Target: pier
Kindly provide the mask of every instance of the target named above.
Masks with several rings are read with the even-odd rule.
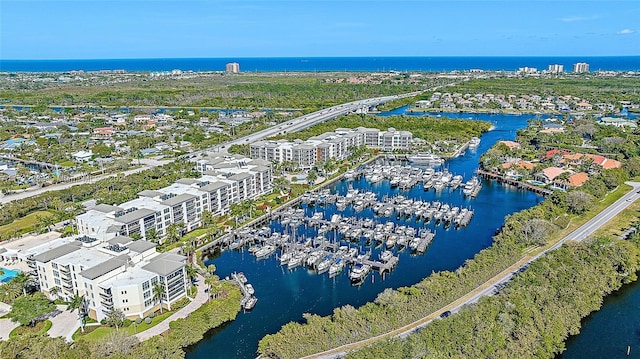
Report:
[[[541,195],[547,196],[553,193],[553,191],[548,189],[539,187],[531,184],[503,176],[499,174],[478,169],[476,172],[480,176],[486,179],[495,180],[501,183],[508,184],[520,188],[528,190]]]
[[[255,305],[258,299],[254,295],[254,291],[252,285],[248,283],[246,278],[242,272],[238,273],[232,273],[231,276],[236,283],[238,284],[243,295],[241,302],[241,306],[246,310],[251,310]]]

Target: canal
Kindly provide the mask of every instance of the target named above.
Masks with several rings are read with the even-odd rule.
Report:
[[[285,266],[281,267],[275,256],[259,261],[246,250],[211,253],[204,264],[215,264],[219,277],[225,277],[236,271],[242,271],[253,285],[258,302],[252,312],[240,313],[236,320],[208,333],[203,340],[188,351],[187,358],[255,358],[259,340],[267,334],[276,332],[283,325],[291,321],[302,321],[303,312],[324,315],[332,314],[333,308],[349,304],[358,307],[372,300],[385,289],[411,285],[430,275],[433,271],[454,270],[481,250],[491,245],[493,234],[502,224],[506,215],[529,208],[543,199],[532,193],[485,182],[477,198],[471,199],[464,197],[460,190],[454,191],[446,190],[437,195],[433,190],[426,192],[419,186],[405,192],[390,186],[387,180],[373,185],[362,178],[352,181],[340,181],[330,187],[333,192],[344,194],[348,187],[377,193],[379,198],[401,194],[409,198],[430,201],[438,201],[475,210],[475,214],[469,225],[460,229],[445,229],[432,223],[427,226],[436,231],[436,236],[424,255],[411,255],[408,250],[398,253],[400,259],[397,268],[383,277],[375,271],[360,286],[352,286],[345,271],[331,279],[326,273],[319,275],[302,267],[289,270]],[[525,127],[532,115],[464,114],[445,114],[449,117],[470,118],[489,121],[496,127],[482,136],[480,146],[475,150],[467,150],[463,156],[448,161],[442,166],[455,174],[463,175],[465,181],[471,178],[477,166],[480,156],[498,140],[513,140],[517,129]],[[334,205],[324,208],[307,208],[307,214],[322,210],[327,220],[336,210]],[[360,218],[374,217],[370,209],[357,214]],[[407,220],[404,224],[420,229],[421,223]],[[277,223],[271,223],[272,230],[288,230]],[[402,114],[403,109],[381,115]],[[386,218],[375,218],[378,223],[392,219]],[[305,233],[311,237],[315,233]]]

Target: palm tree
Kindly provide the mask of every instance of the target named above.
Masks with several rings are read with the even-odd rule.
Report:
[[[76,294],[68,304],[67,310],[72,311],[77,309],[78,313],[78,316],[81,321],[81,329],[84,333],[84,328],[86,312],[86,301],[84,296],[80,296]]]
[[[163,312],[163,305],[162,307],[165,291],[165,287],[163,283],[161,282],[155,282],[153,286],[153,300],[156,302],[160,301],[160,308],[162,314]]]
[[[10,282],[14,283],[18,288],[20,288],[24,295],[26,296],[27,293],[26,290],[33,282],[33,278],[29,275],[24,272],[20,272],[13,278],[12,278]]]
[[[238,227],[238,220],[240,216],[244,214],[244,210],[241,203],[232,203],[230,207],[229,215],[235,219],[235,225],[234,229]]]
[[[249,212],[249,217],[252,218],[253,211],[256,210],[257,204],[255,200],[253,199],[248,199],[243,202],[243,206],[245,210]]]

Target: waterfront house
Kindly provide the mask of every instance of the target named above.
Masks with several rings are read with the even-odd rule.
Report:
[[[622,128],[627,127],[631,129],[636,129],[637,125],[634,121],[623,118],[609,117],[602,117],[598,122],[599,124],[604,125],[613,126]]]
[[[540,173],[535,174],[534,179],[544,183],[549,184],[553,183],[556,178],[564,173],[572,173],[571,171],[556,167],[550,167],[543,169]]]
[[[93,154],[91,150],[87,151],[82,150],[77,152],[72,153],[72,156],[76,162],[87,162],[92,158]]]

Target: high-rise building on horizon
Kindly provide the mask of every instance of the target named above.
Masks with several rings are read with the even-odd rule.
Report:
[[[227,63],[226,66],[226,72],[229,73],[239,73],[240,71],[239,63],[235,62],[231,62],[233,63]]]
[[[558,64],[551,64],[553,65],[549,65],[548,70],[549,72],[554,73],[559,73],[564,72],[564,65]]]
[[[576,73],[584,73],[589,72],[589,64],[587,63],[575,63],[573,67],[573,72]]]

